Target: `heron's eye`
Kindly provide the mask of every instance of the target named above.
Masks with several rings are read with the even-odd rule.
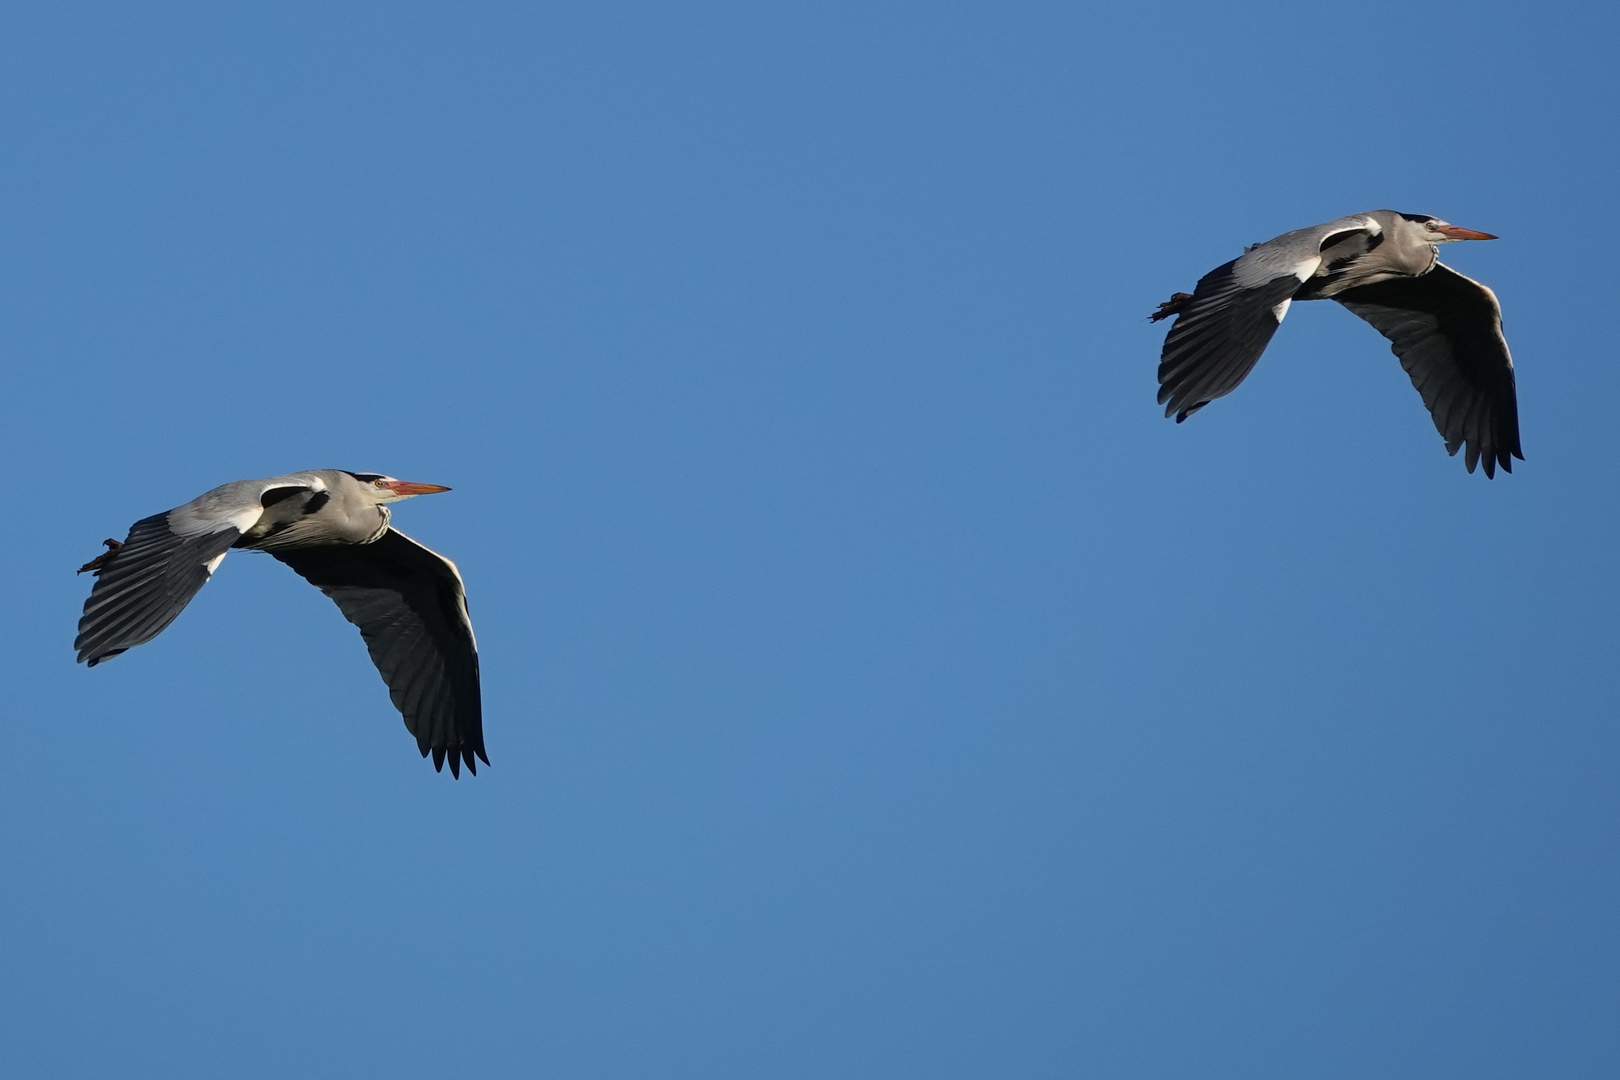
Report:
[[[380,479],[373,481],[374,487],[380,488],[384,488],[386,485],[384,480]]]
[[[1432,220],[1425,223],[1428,231],[1438,231],[1438,223]]]

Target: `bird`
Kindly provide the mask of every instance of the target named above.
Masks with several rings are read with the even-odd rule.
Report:
[[[1384,334],[1417,389],[1451,455],[1466,446],[1464,461],[1470,474],[1481,461],[1487,478],[1493,478],[1497,466],[1510,473],[1514,457],[1523,460],[1519,434],[1514,367],[1501,326],[1501,309],[1493,290],[1439,261],[1438,245],[1457,241],[1498,239],[1494,235],[1453,225],[1430,215],[1377,210],[1286,233],[1246,249],[1244,254],[1201,277],[1192,294],[1177,292],[1148,317],[1154,322],[1176,316],[1161,351],[1158,400],[1179,423],[1215,399],[1233,391],[1251,371],[1294,300],[1334,299]]]
[[[478,654],[461,575],[453,562],[391,527],[391,502],[451,489],[443,486],[402,481],[385,474],[318,469],[223,484],[178,507],[135,522],[124,541],[106,540],[107,551],[79,569],[97,576],[78,625],[77,659],[91,668],[159,635],[211,577],[232,547],[267,552],[334,600],[345,618],[358,627],[369,652],[424,759],[431,753],[436,771],[448,761],[452,776],[459,779],[462,764],[476,776],[476,758],[488,763],[483,737]]]

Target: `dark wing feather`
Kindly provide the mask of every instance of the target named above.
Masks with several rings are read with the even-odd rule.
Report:
[[[1236,259],[1206,274],[1198,283],[1190,300],[1186,301],[1165,340],[1158,371],[1160,404],[1166,405],[1166,416],[1175,415],[1178,423],[1214,399],[1233,391],[1253,368],[1280,323],[1274,310],[1282,301],[1291,299],[1302,284],[1292,272],[1250,287],[1240,286],[1233,275]]]
[[[241,533],[233,526],[200,535],[179,536],[169,526],[170,511],[140,520],[133,525],[126,541],[96,571],[97,580],[83,610],[75,643],[79,661],[92,666],[151,639],[169,625],[212,574],[208,563],[225,554]]]
[[[375,543],[319,546],[269,552],[334,600],[346,618],[359,628],[370,653],[423,756],[432,755],[436,769],[448,759],[453,775],[458,776],[462,762],[476,775],[475,756],[488,764],[483,741],[478,657],[460,575],[451,562],[390,527]]]
[[[1491,290],[1441,263],[1427,273],[1348,289],[1332,297],[1384,334],[1419,392],[1451,454],[1466,445],[1465,464],[1470,473],[1481,460],[1489,478],[1498,466],[1511,473],[1513,458],[1523,459],[1519,436],[1514,369],[1502,330],[1500,306]]]

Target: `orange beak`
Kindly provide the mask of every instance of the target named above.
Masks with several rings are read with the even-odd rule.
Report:
[[[437,485],[393,480],[384,482],[384,486],[401,496],[413,496],[450,491],[449,487]]]
[[[1499,238],[1492,234],[1450,225],[1441,225],[1437,231],[1454,240],[1489,240]]]

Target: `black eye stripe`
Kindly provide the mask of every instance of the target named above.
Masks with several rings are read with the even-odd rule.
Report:
[[[361,473],[349,472],[345,470],[348,475],[361,482],[366,483],[372,483],[379,480],[384,480],[388,478],[383,474]]]

